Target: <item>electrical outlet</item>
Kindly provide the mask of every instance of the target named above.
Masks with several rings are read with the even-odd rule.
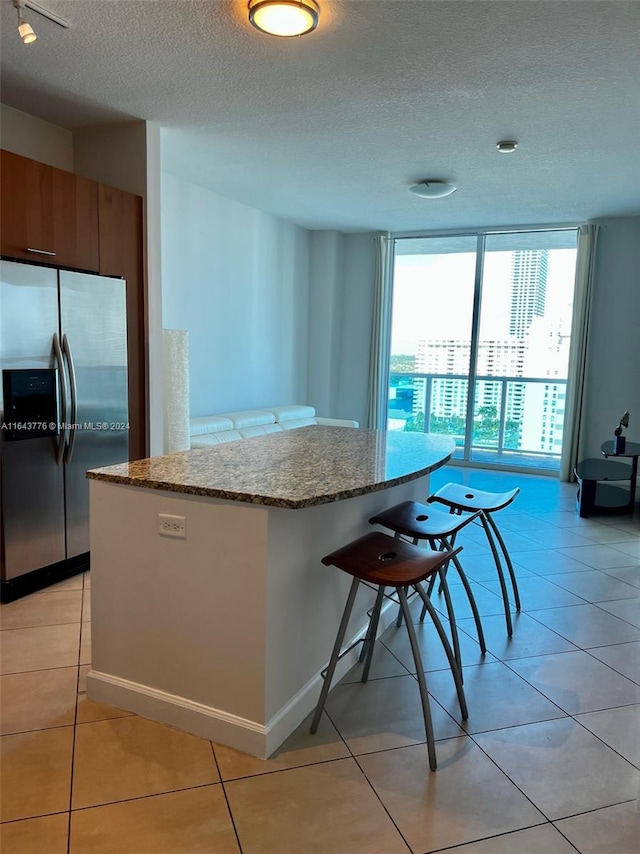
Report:
[[[158,533],[163,536],[186,539],[186,518],[182,516],[178,516],[160,513],[158,516]]]

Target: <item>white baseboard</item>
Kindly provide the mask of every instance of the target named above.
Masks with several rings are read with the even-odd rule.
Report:
[[[180,696],[173,695],[158,689],[100,672],[91,670],[87,677],[87,694],[90,699],[118,707],[169,725],[204,738],[234,747],[239,750],[263,758],[266,741],[266,727],[256,722],[239,717]]]
[[[87,694],[91,699],[127,710],[263,759],[271,755],[310,713],[315,708],[321,688],[322,678],[319,672],[264,725],[149,686],[91,669],[87,677]],[[335,685],[357,661],[360,647],[356,647],[338,663],[334,679]],[[394,622],[397,613],[396,607],[392,602],[387,602],[380,613],[379,634]],[[354,642],[363,636],[365,629],[361,629],[349,642]]]

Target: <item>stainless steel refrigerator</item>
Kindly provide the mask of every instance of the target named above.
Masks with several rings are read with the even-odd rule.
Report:
[[[7,601],[88,567],[89,546],[87,469],[128,460],[128,424],[125,280],[0,260],[0,368],[3,372],[0,393],[0,537],[2,601]]]

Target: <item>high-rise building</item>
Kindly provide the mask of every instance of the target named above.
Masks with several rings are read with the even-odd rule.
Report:
[[[490,407],[499,413],[503,406],[502,395],[506,396],[503,412],[507,422],[519,426],[514,442],[524,450],[558,453],[561,444],[564,410],[564,392],[568,355],[569,337],[563,329],[562,318],[545,318],[548,265],[548,250],[520,250],[513,252],[511,262],[510,303],[507,334],[500,338],[479,340],[477,351],[477,376],[487,378],[477,380],[475,409]],[[413,397],[413,416],[424,408],[424,391],[430,397],[430,415],[439,418],[466,418],[471,342],[467,339],[424,339],[419,341],[415,368],[417,372],[435,375],[431,380],[421,380],[420,393]],[[550,382],[525,382],[524,377],[549,378]],[[512,377],[511,382],[501,383],[502,377]],[[523,382],[514,381],[522,376]]]
[[[548,267],[548,250],[519,250],[512,253],[511,290],[511,306],[509,322],[509,334],[523,339],[530,327],[534,317],[542,317],[545,312],[546,290]]]

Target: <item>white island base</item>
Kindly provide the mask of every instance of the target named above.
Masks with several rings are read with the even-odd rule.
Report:
[[[403,500],[424,500],[428,494],[428,475],[379,491],[301,509],[287,509],[91,479],[92,668],[87,678],[87,696],[260,757],[268,758],[314,708],[322,686],[320,673],[328,661],[352,578],[319,562],[323,556],[371,530],[367,519]],[[364,633],[374,593],[361,587],[348,632],[351,641]],[[187,539],[176,539],[158,534],[158,513],[185,517]],[[339,663],[336,681],[356,662],[359,646]],[[395,609],[389,609],[381,630],[395,618]]]

